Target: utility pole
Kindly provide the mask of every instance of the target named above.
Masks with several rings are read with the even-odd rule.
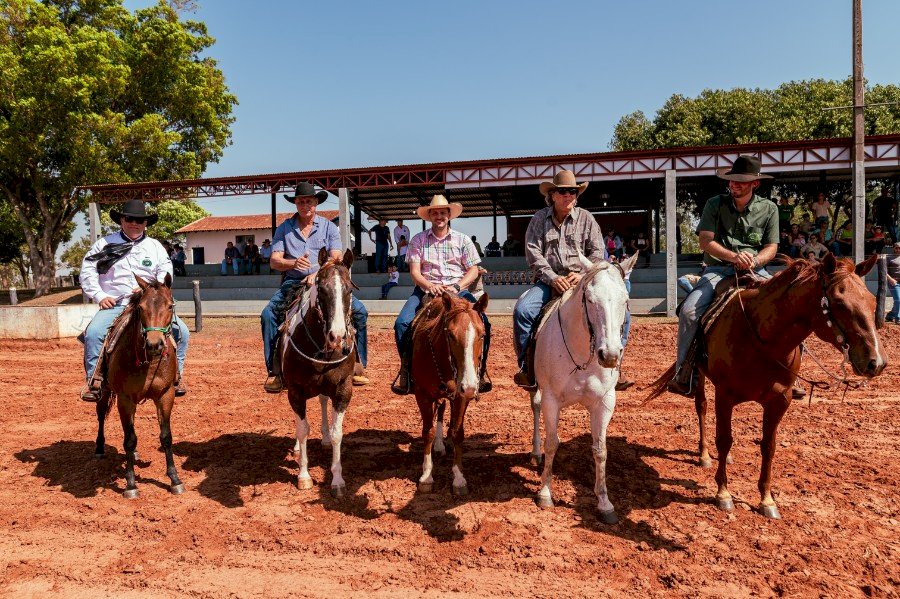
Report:
[[[853,258],[856,263],[861,262],[864,258],[865,185],[864,109],[865,105],[865,95],[862,50],[862,0],[852,0],[853,4],[853,55],[853,151],[852,155],[853,219]]]

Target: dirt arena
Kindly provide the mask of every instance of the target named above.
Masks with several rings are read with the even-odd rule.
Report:
[[[889,325],[881,334],[894,363],[868,387],[848,393],[830,392],[792,406],[780,428],[774,489],[784,520],[771,522],[756,514],[761,410],[755,405],[736,410],[734,462],[728,473],[737,508],[731,515],[715,509],[713,471],[694,466],[697,431],[692,402],[668,394],[643,407],[638,387],[620,394],[609,437],[609,490],[622,523],[606,527],[596,518],[587,412],[578,409],[563,413],[554,487],[557,508],[540,511],[533,501],[540,479],[529,463],[531,417],[526,394],[511,385],[514,363],[509,319],[496,318],[491,360],[495,390],[469,408],[464,469],[471,493],[461,501],[451,497],[449,462],[437,461],[434,494],[417,495],[415,482],[421,472],[420,426],[414,400],[389,393],[396,362],[389,320],[374,318],[370,325],[370,386],[356,389],[345,423],[343,461],[349,496],[339,501],[329,496],[329,452],[319,446],[318,409],[312,409],[311,474],[319,487],[297,491],[292,416],[285,396],[265,395],[258,320],[207,320],[204,331],[192,337],[188,365],[189,395],[178,401],[173,417],[176,461],[188,492],[170,496],[153,404],[138,408],[139,500],[124,500],[121,426],[114,415],[107,428],[107,459],[93,459],[96,425],[93,407],[76,398],[82,378],[81,347],[74,339],[48,343],[0,341],[0,383],[4,431],[0,439],[0,595],[15,597],[260,597],[372,595],[598,597],[685,596],[897,596],[900,586],[899,417],[900,327]],[[625,369],[644,386],[666,368],[674,353],[675,324],[639,318],[634,326]],[[840,355],[815,341],[812,348],[836,371]],[[808,362],[803,371],[814,378],[825,377]]]

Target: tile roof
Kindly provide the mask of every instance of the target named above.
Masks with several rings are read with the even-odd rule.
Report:
[[[176,233],[203,232],[218,231],[270,229],[272,220],[270,214],[266,214],[231,216],[211,216],[202,218],[179,229]],[[339,214],[337,210],[318,210],[317,214],[331,220],[336,219]],[[295,212],[285,212],[276,214],[276,223],[279,224],[293,216]]]

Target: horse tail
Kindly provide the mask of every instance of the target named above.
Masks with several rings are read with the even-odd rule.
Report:
[[[657,379],[646,388],[644,389],[650,389],[649,395],[642,400],[642,405],[660,396],[666,389],[667,383],[675,376],[676,370],[676,364],[675,362]]]

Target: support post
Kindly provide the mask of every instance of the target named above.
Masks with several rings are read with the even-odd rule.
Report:
[[[89,232],[91,244],[93,244],[99,238],[101,229],[100,222],[100,218],[98,206],[94,201],[88,204],[89,228]]]
[[[343,248],[350,248],[350,226],[349,203],[349,188],[340,188],[338,193],[339,201],[339,209],[338,224],[341,242]]]
[[[15,287],[10,287],[9,290],[10,305],[13,306],[17,305],[18,303],[17,291]]]
[[[666,246],[666,316],[675,316],[677,301],[677,264],[676,241],[678,227],[676,209],[676,170],[670,169],[665,171]]]
[[[493,224],[493,238],[496,239],[497,235],[497,207],[496,198],[492,197]]]
[[[659,201],[657,200],[654,212],[655,238],[655,243],[654,248],[656,253],[661,253],[661,248],[660,246],[661,242],[661,232],[660,228],[661,224],[660,205]]]
[[[276,201],[277,193],[273,191],[271,194],[271,239],[275,240],[274,239],[275,233],[277,226],[276,220],[277,218],[276,205]]]
[[[853,162],[852,169],[853,191],[853,260],[858,263],[864,259],[865,182],[864,115],[865,92],[864,87],[862,49],[862,0],[853,0],[853,139]]]
[[[877,329],[881,329],[884,325],[885,319],[885,308],[887,288],[887,254],[880,254],[877,263],[877,284],[875,320]]]
[[[361,255],[362,251],[362,213],[360,204],[356,196],[355,190],[353,194],[354,198],[353,208],[354,234],[354,242],[353,246],[354,255],[357,256]]]
[[[193,290],[193,299],[195,310],[195,332],[202,332],[202,306],[200,294],[200,280],[192,280]]]

